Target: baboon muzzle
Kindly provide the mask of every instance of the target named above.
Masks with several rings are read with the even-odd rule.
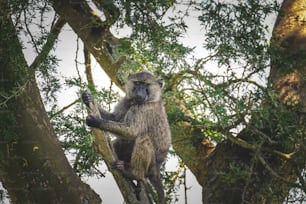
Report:
[[[145,85],[139,85],[135,88],[134,92],[135,90],[134,95],[134,99],[135,103],[139,105],[144,103],[147,100],[148,96],[148,91]]]

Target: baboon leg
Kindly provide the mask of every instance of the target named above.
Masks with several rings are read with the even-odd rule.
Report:
[[[150,165],[151,165],[152,159],[153,154],[154,156],[154,148],[149,138],[148,137],[144,137],[142,138],[138,138],[136,139],[134,148],[132,153],[131,162],[131,173],[135,176],[136,180],[144,180],[145,177]]]
[[[119,160],[115,162],[112,164],[112,168],[120,170],[121,172],[124,176],[125,177],[130,180],[133,185],[134,191],[138,200],[140,200],[141,185],[141,181],[136,179],[136,177],[131,173],[130,164],[121,160]],[[136,185],[133,181],[134,180],[136,180],[137,183]]]
[[[159,162],[155,162],[154,160],[151,165],[149,171],[148,177],[150,181],[150,182],[153,186],[157,193],[158,197],[158,203],[160,204],[164,204],[165,202],[164,190],[160,174],[160,169],[161,163]]]

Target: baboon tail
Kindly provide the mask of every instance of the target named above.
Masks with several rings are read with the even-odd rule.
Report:
[[[160,172],[158,170],[157,175],[151,176],[149,178],[150,181],[157,193],[158,197],[158,203],[160,204],[164,204],[165,202],[164,192],[163,189],[164,189],[163,186],[160,176]]]

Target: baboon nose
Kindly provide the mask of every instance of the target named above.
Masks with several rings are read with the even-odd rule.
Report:
[[[136,96],[134,99],[137,105],[138,103],[139,105],[145,102],[146,97],[140,96]]]

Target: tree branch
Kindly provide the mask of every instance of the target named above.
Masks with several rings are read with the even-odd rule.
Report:
[[[86,48],[84,46],[84,54],[85,66],[85,70],[86,76],[88,83],[92,85],[94,88],[95,86],[95,84],[93,79],[91,67],[91,63],[90,54]]]
[[[110,25],[114,24],[119,17],[120,13],[119,9],[117,8],[112,0],[93,0],[94,3],[98,9],[102,10],[106,18],[107,25],[108,24]]]
[[[64,18],[78,36],[83,42],[88,51],[92,54],[103,69],[110,78],[119,88],[123,89],[121,82],[117,79],[117,73],[123,63],[127,62],[127,58],[124,56],[122,56],[117,52],[114,51],[119,48],[121,44],[118,38],[117,38],[109,31],[110,25],[107,23],[102,21],[88,5],[86,0],[80,0],[76,3],[72,3],[68,0],[52,0],[54,9],[60,16]]]
[[[76,100],[69,104],[65,106],[60,110],[53,114],[49,117],[51,119],[57,115],[63,112],[72,106],[81,101],[79,100],[81,99],[76,99]]]
[[[257,157],[263,166],[269,171],[271,175],[284,182],[291,185],[292,186],[293,186],[303,189],[302,186],[299,185],[284,178],[274,171],[261,155],[258,152]]]
[[[65,24],[66,23],[64,19],[60,17],[51,29],[51,30],[47,38],[47,40],[43,47],[41,51],[38,55],[34,60],[30,66],[30,68],[34,70],[45,60],[53,46],[62,28]]]

